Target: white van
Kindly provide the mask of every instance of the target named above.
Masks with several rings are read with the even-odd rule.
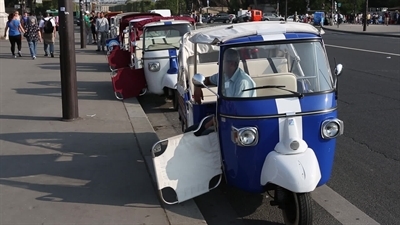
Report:
[[[155,10],[150,10],[147,12],[152,13],[157,13],[164,17],[170,17],[171,15],[171,10],[169,9],[153,9]]]

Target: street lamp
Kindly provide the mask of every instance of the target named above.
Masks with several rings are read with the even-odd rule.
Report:
[[[21,0],[23,1],[18,1],[18,3],[20,6],[21,11],[20,15],[22,16],[22,15],[25,10],[25,4],[26,4],[25,0]]]

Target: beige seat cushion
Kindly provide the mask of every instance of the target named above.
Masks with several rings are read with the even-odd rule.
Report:
[[[258,75],[265,74],[273,74],[274,72],[267,58],[259,58],[257,59],[250,59],[246,60],[249,73],[250,76],[254,77]],[[278,73],[287,73],[288,71],[287,59],[283,57],[274,57],[276,58],[271,58],[271,59],[274,64],[276,68]]]
[[[292,73],[274,73],[276,74],[271,74],[256,76],[258,77],[253,77],[253,79],[257,86],[258,87],[269,85],[273,85],[286,86],[282,88],[284,88],[293,91],[297,91],[297,81],[296,76]],[[276,88],[265,88],[263,89],[257,89],[257,97],[264,97],[268,96],[285,95],[290,94],[290,92]]]

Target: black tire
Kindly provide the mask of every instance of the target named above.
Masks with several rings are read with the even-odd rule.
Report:
[[[214,23],[214,20],[211,19],[210,22],[211,24]]]
[[[282,210],[283,219],[286,225],[313,225],[313,202],[311,198],[310,193],[294,193],[284,189],[285,195],[285,203],[281,210]]]
[[[230,23],[230,20],[225,20],[225,23]]]
[[[176,111],[178,111],[179,105],[179,94],[177,90],[174,90],[173,93],[172,99],[173,109]]]

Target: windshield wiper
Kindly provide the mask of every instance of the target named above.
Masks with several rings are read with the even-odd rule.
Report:
[[[275,88],[289,92],[293,94],[297,97],[301,98],[305,96],[302,93],[286,89],[284,85],[264,85],[266,86],[262,86],[246,89],[242,90],[242,92],[247,91],[261,89],[271,88]]]

